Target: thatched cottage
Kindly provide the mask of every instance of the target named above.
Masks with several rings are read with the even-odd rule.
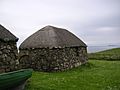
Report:
[[[17,67],[17,60],[16,62],[18,54],[16,43],[18,40],[18,38],[16,37],[9,31],[1,25],[0,26],[0,73],[11,71],[15,70]]]
[[[51,26],[47,26],[43,28],[36,32],[25,40],[20,46],[19,48],[20,52],[19,54],[20,60],[19,58],[20,63],[23,68],[33,68],[34,70],[43,71],[61,71],[75,67],[76,67],[87,62],[87,47],[85,43],[73,34],[67,30],[65,29],[55,27]]]

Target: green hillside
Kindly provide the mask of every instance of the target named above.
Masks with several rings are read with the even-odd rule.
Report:
[[[106,50],[98,52],[96,53],[103,54],[120,54],[120,48],[114,48],[112,49]]]
[[[102,60],[100,59],[109,60],[120,60],[120,48],[113,48],[115,49],[111,49],[107,50],[94,53],[89,53],[88,56],[89,59],[93,59]]]

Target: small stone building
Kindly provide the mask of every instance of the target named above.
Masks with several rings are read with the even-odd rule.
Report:
[[[72,69],[70,68],[76,67],[87,62],[87,48],[86,44],[73,34],[67,30],[65,29],[55,27],[51,26],[47,26],[43,28],[36,32],[25,40],[20,46],[19,49],[20,50],[19,55],[19,60],[22,68],[33,68],[34,70],[43,71],[49,71],[47,72],[54,71],[63,71],[67,69]]]
[[[18,53],[16,43],[18,40],[18,38],[16,37],[9,31],[1,25],[0,26],[0,73],[6,72],[13,71],[17,69],[17,59]]]

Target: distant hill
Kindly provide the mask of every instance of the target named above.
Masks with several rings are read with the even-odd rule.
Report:
[[[98,54],[120,54],[120,48],[112,48],[114,49],[103,50],[105,51],[95,52]]]
[[[115,49],[110,49],[98,52],[94,53],[89,53],[88,56],[89,59],[97,59],[100,60],[98,59],[102,60],[100,59],[105,60],[120,60],[120,48],[113,48]]]
[[[88,46],[88,53],[93,53],[102,51],[115,48],[120,48],[120,45],[104,45],[106,46],[102,45],[100,46]]]

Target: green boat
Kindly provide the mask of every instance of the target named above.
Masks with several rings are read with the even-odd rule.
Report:
[[[32,69],[22,69],[20,70],[11,72],[0,74],[0,90],[14,90],[11,88],[15,88],[18,87],[26,82],[26,80],[32,76]]]

